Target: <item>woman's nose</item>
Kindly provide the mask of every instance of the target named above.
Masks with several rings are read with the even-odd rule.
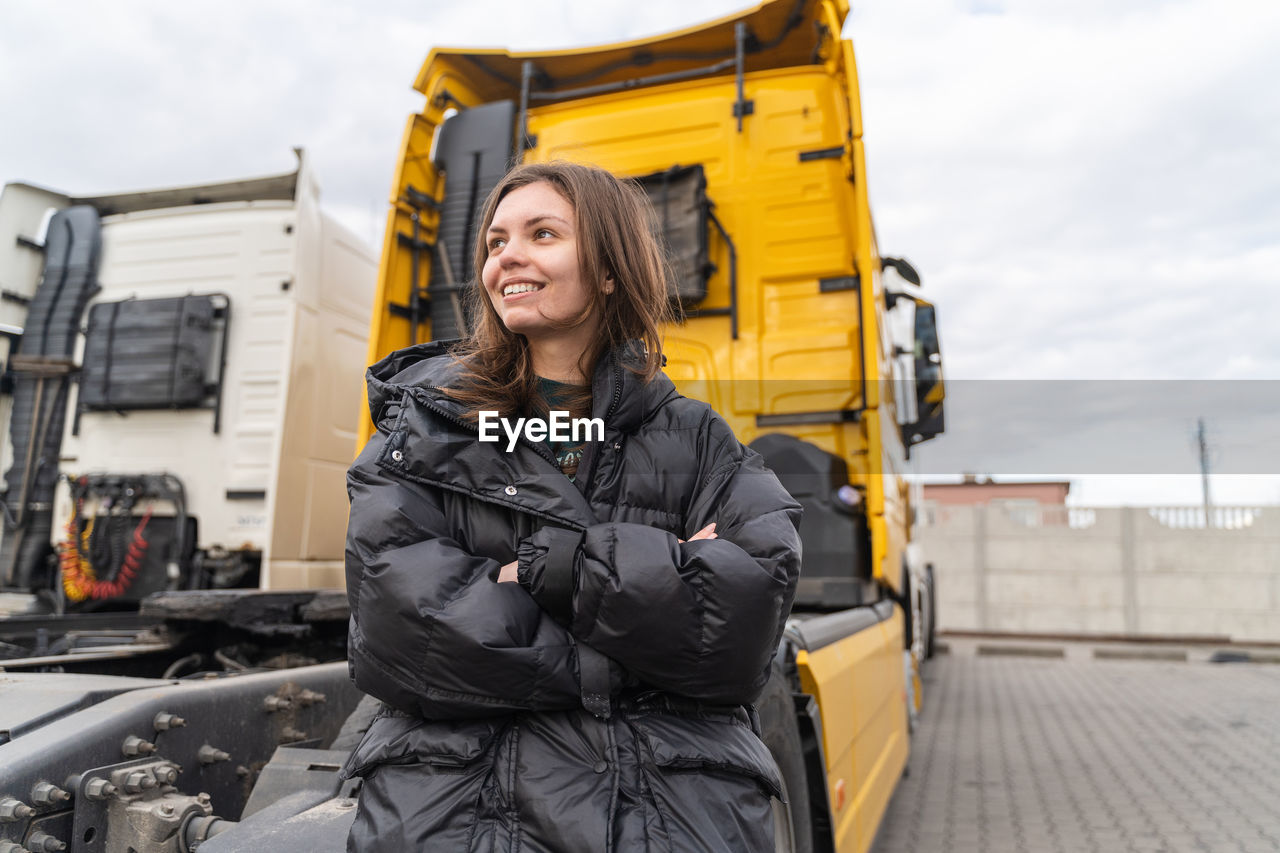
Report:
[[[512,239],[504,245],[498,259],[500,265],[504,268],[521,265],[527,261],[526,247],[523,241],[518,239]]]

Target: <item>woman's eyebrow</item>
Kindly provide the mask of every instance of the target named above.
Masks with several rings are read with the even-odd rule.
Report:
[[[570,223],[560,217],[550,214],[541,214],[543,215],[536,216],[526,221],[526,227],[530,227],[544,220],[551,220],[568,226]]]
[[[544,221],[553,221],[561,224],[565,226],[570,226],[569,222],[557,216],[550,214],[540,214],[525,221],[524,228],[530,228]],[[492,225],[488,229],[489,233],[498,233],[502,234],[506,233],[506,229],[498,225]]]

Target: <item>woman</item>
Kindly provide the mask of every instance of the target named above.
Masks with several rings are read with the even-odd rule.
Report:
[[[681,397],[662,373],[659,329],[668,304],[661,254],[647,226],[651,212],[639,190],[598,169],[559,163],[522,166],[509,174],[491,194],[483,216],[474,267],[481,272],[473,339],[454,345],[431,342],[394,353],[369,370],[369,400],[378,431],[349,471],[348,588],[352,614],[349,653],[355,683],[387,705],[347,763],[346,774],[365,778],[349,850],[538,851],[772,851],[771,797],[779,794],[776,770],[746,706],[761,692],[794,592],[799,567],[798,505],[707,405]],[[603,441],[480,441],[480,412],[543,417],[553,407],[591,414],[603,421]]]

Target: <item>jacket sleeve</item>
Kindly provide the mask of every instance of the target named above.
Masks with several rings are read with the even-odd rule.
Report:
[[[714,448],[686,514],[683,538],[716,521],[718,539],[681,542],[671,532],[639,524],[615,522],[594,525],[579,533],[547,527],[520,543],[519,579],[536,600],[584,642],[622,664],[633,675],[655,687],[709,702],[732,704],[754,701],[767,680],[767,671],[793,600],[800,567],[799,507],[754,451],[742,446],[717,416],[707,445]]]
[[[450,536],[438,490],[383,472],[376,462],[387,438],[380,433],[375,435],[347,473],[351,510],[346,549],[346,576],[350,609],[348,664],[359,688],[392,706],[428,719],[449,719],[519,710],[548,710],[577,707],[581,701],[574,639],[515,584],[494,582],[500,567],[495,559],[472,555]]]

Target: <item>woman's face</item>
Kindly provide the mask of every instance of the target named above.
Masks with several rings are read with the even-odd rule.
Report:
[[[599,320],[592,316],[578,326],[566,328],[559,324],[579,318],[591,302],[594,284],[584,281],[579,263],[574,208],[551,184],[541,181],[512,190],[500,201],[486,236],[488,252],[481,277],[484,288],[498,315],[509,330],[534,340],[558,336],[582,337],[588,343]]]

